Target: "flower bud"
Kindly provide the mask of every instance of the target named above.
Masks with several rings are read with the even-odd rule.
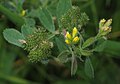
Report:
[[[111,25],[112,21],[112,19],[111,19],[107,20],[107,21],[104,25],[105,27],[109,27]]]
[[[77,36],[73,39],[73,43],[76,43],[80,40],[78,36]]]
[[[26,11],[24,10],[23,9],[20,15],[22,16],[25,16]]]
[[[100,23],[105,23],[106,21],[107,20],[104,19],[100,20]]]
[[[72,38],[70,34],[68,33],[70,32],[67,32],[65,38],[66,36],[66,38],[71,40]]]
[[[74,38],[78,32],[77,28],[75,26],[72,32],[72,37]]]
[[[99,24],[99,33],[97,34],[101,34],[98,36],[104,36],[111,32],[111,27],[110,26],[112,22],[112,19],[107,20],[107,21],[104,19],[102,19]]]
[[[100,20],[99,24],[99,28],[102,28],[104,25],[106,21],[107,20],[104,19]]]
[[[69,46],[70,42],[68,39],[67,39],[65,40],[66,44],[68,44]]]

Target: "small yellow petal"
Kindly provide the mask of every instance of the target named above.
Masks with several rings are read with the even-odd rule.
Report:
[[[106,21],[107,20],[104,19],[100,20],[99,25],[100,30],[104,25]]]
[[[107,31],[109,28],[110,27],[104,27],[104,31]]]
[[[106,21],[107,20],[104,19],[100,20],[100,23],[105,23]]]
[[[111,32],[111,27],[105,27],[104,29],[105,33],[106,31]]]
[[[69,46],[70,42],[68,39],[67,39],[65,40],[66,44],[68,44]]]
[[[78,32],[77,28],[75,27],[74,26],[72,33],[72,37],[74,38]]]
[[[72,38],[70,34],[68,33],[70,32],[67,32],[65,38],[66,36],[66,38],[71,40]]]
[[[78,36],[77,36],[73,39],[73,43],[76,43],[80,40]]]

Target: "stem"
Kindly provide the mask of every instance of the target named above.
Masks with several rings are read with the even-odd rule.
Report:
[[[72,59],[74,56],[74,52],[73,52],[71,47],[69,47],[70,51],[72,55]]]
[[[84,61],[81,57],[81,55],[78,57],[80,61],[84,62]]]
[[[18,26],[16,27],[21,27],[24,23],[24,19],[15,13],[10,11],[10,10],[6,8],[0,4],[0,12],[2,13],[15,24]]]
[[[52,33],[52,35],[47,39],[49,40],[55,36],[60,34],[58,29],[57,31],[56,29],[56,31]]]
[[[63,53],[70,52],[68,50],[64,50],[66,51],[62,51],[58,56],[59,58]]]
[[[79,35],[82,41],[80,41],[80,45],[81,47],[82,43],[84,43],[84,40],[81,34],[78,32]]]
[[[55,36],[55,34],[51,35],[48,39],[49,40]]]
[[[69,47],[70,51],[72,55],[71,64],[71,75],[75,74],[74,73],[74,65],[75,57],[74,52],[73,52],[71,47]]]

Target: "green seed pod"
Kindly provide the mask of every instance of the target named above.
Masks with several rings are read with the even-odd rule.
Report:
[[[43,59],[45,59],[51,55],[51,41],[50,43],[47,39],[48,34],[45,30],[41,29],[37,29],[34,33],[26,38],[26,43],[24,49],[28,51],[29,52],[28,59],[29,57],[29,61],[34,62],[38,62],[42,60]]]
[[[50,50],[51,47],[49,42],[44,43],[46,42],[43,42],[42,44],[41,42],[41,46],[35,48],[35,51],[34,49],[30,51],[29,56],[28,54],[29,61],[34,62],[38,62],[44,59],[47,59],[51,54],[51,48]]]
[[[69,9],[66,14],[64,14],[60,20],[61,25],[61,29],[65,28],[66,29],[70,31],[72,31],[72,29],[70,28],[77,27],[79,29],[88,22],[89,18],[88,17],[85,13],[81,13],[80,9],[77,7],[72,7],[72,9]]]

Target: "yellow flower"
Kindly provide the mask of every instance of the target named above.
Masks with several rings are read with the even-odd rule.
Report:
[[[65,40],[66,44],[68,44],[69,46],[70,42],[68,39],[67,39]]]
[[[70,34],[68,33],[70,32],[67,32],[65,38],[66,36],[66,38],[71,40],[72,38]]]
[[[112,19],[107,20],[107,21],[104,19],[102,19],[99,24],[99,26],[101,30],[107,32],[105,31],[110,31],[111,30],[110,26],[112,22]]]
[[[24,10],[23,9],[20,15],[22,16],[25,16],[26,11]]]
[[[111,32],[111,26],[110,26],[112,23],[112,19],[107,20],[107,21],[104,19],[102,19],[99,24],[99,33],[97,34],[101,34],[98,36],[104,36]]]
[[[73,39],[73,43],[76,43],[80,40],[78,36],[77,36]]]
[[[75,26],[72,32],[72,37],[74,38],[78,32],[77,28]]]
[[[70,45],[71,44],[75,44],[79,41],[79,37],[77,35],[78,31],[76,27],[74,27],[72,32],[72,36],[68,31],[65,36],[66,38],[65,43],[66,41],[66,44]]]

